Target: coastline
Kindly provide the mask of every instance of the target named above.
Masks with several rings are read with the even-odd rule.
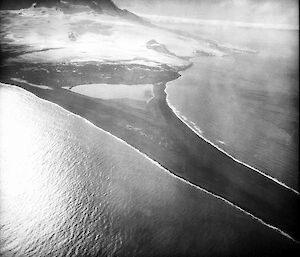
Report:
[[[245,30],[247,42],[240,44],[232,35],[239,34],[233,29],[225,33],[210,28],[207,36],[203,26],[197,30],[183,24],[171,25],[152,23],[126,10],[119,9],[111,0],[97,0],[90,4],[65,2],[61,5],[53,0],[53,6],[34,5],[30,8],[1,12],[6,22],[1,26],[0,69],[0,142],[3,152],[2,165],[4,205],[1,222],[2,232],[0,254],[50,254],[101,255],[105,254],[149,256],[264,256],[283,255],[294,256],[300,248],[300,229],[297,225],[300,213],[299,190],[297,171],[299,164],[295,157],[299,149],[296,143],[284,148],[284,143],[296,142],[295,137],[277,127],[291,129],[296,136],[294,124],[299,124],[299,111],[289,113],[281,106],[297,99],[284,95],[279,89],[287,87],[286,78],[299,82],[299,75],[290,66],[295,58],[288,58],[293,46],[274,38],[276,49],[270,43],[272,37],[264,41]],[[281,44],[290,48],[278,53],[281,59],[274,58],[274,65],[269,66],[243,54],[263,55],[268,64],[273,60],[273,55],[267,53],[279,50]],[[272,78],[271,83],[258,83],[260,74]],[[270,90],[261,91],[271,85],[278,94]],[[240,54],[243,63],[232,57]],[[278,59],[287,65],[286,69],[278,63]],[[111,2],[114,6],[107,7],[105,2]],[[247,82],[238,84],[240,79]]]
[[[168,95],[166,92],[166,100],[167,104],[172,110],[175,115],[187,126],[196,134],[202,139],[213,146],[214,147],[238,163],[239,163],[245,166],[273,181],[284,187],[289,190],[293,191],[295,194],[300,195],[300,192],[293,188],[280,181],[274,177],[271,176],[266,173],[261,171],[257,168],[246,163],[236,158],[232,155],[224,150],[219,146],[213,143],[213,142],[201,135],[200,130],[195,124],[191,124],[189,123],[193,123],[183,116],[180,113],[170,102],[168,99]]]
[[[297,200],[299,193],[283,184],[279,183],[274,179],[250,166],[236,159],[200,135],[176,113],[168,102],[164,86],[162,95],[166,97],[160,104],[162,109],[165,109],[165,116],[169,115],[170,119],[179,124],[172,127],[180,127],[180,123],[184,124],[181,128],[185,133],[189,134],[188,129],[194,133],[194,142],[197,142],[196,137],[198,137],[198,144],[208,149],[202,151],[204,152],[209,152],[215,155],[215,157],[204,156],[205,163],[220,160],[219,167],[214,167],[209,170],[225,174],[226,173],[225,169],[231,169],[229,171],[234,173],[229,176],[234,176],[230,182],[232,186],[236,180],[240,187],[235,193],[228,191],[221,191],[219,187],[215,187],[207,180],[204,186],[203,179],[208,179],[203,177],[199,178],[202,174],[198,173],[198,178],[191,176],[188,180],[195,184],[200,186],[216,194],[221,196],[257,217],[264,217],[261,219],[271,224],[276,224],[275,227],[290,227],[292,230],[292,224],[291,226],[284,222],[280,225],[278,221],[281,220],[282,223],[286,217],[285,210],[279,210],[282,209],[288,208],[290,203],[295,207],[295,213],[290,216],[296,224],[296,218],[298,211],[298,205]],[[259,206],[259,197],[270,194],[270,189],[273,195],[270,199],[266,200],[266,198],[262,199],[267,202]],[[255,190],[250,188],[246,190],[242,187],[250,185],[247,184],[257,185]],[[263,206],[273,206],[277,205],[276,210],[271,211]],[[284,207],[274,201],[275,199],[280,200],[281,203],[289,203],[288,205]],[[252,196],[246,195],[239,197],[246,191],[254,193]],[[292,233],[297,239],[299,235],[296,228]],[[225,162],[232,167],[221,166]],[[259,207],[266,208],[263,210],[259,210]],[[185,178],[189,177],[187,173],[185,173]],[[218,166],[213,163],[209,164],[213,166]],[[281,199],[282,195],[284,199],[287,196],[286,200]],[[277,213],[278,217],[274,217]],[[245,200],[241,198],[246,197]],[[250,204],[253,206],[249,208]],[[176,122],[176,118],[179,120]],[[175,174],[179,176],[181,174]],[[265,187],[259,185],[265,185]]]
[[[205,140],[209,141],[217,148],[243,164],[264,175],[299,194],[298,175],[298,142],[297,137],[299,113],[297,109],[297,84],[292,80],[285,79],[283,74],[285,70],[278,74],[273,84],[269,75],[274,73],[270,67],[276,68],[274,61],[267,64],[262,61],[269,69],[265,72],[260,73],[257,67],[249,68],[249,72],[241,70],[246,68],[245,64],[255,62],[258,67],[262,57],[236,54],[232,56],[223,58],[197,57],[192,60],[195,64],[192,68],[182,73],[182,77],[166,84],[167,100],[173,111],[201,137]],[[236,62],[240,64],[236,69],[233,68]],[[252,80],[250,74],[257,74]],[[296,75],[292,69],[291,74]]]
[[[188,124],[181,119],[167,99],[166,84],[180,77],[180,73],[193,65],[191,61],[185,66],[174,68],[164,65],[150,67],[140,64],[112,63],[98,63],[93,61],[80,63],[28,63],[8,62],[8,65],[3,65],[0,75],[1,82],[17,85],[43,99],[56,104],[69,111],[87,120],[96,126],[119,138],[147,156],[175,175],[229,202],[233,205],[256,218],[262,223],[278,231],[292,240],[299,241],[299,231],[295,226],[299,212],[298,193],[293,191],[261,173],[239,161],[217,147],[194,131]],[[138,101],[127,99],[108,99],[104,100],[78,94],[69,89],[79,84],[102,84],[100,83],[135,85],[152,84],[154,96],[147,102]]]
[[[188,253],[194,253],[203,247],[201,243],[194,245],[196,243],[203,238],[205,243],[215,248],[215,252],[224,254],[223,248],[232,244],[231,253],[239,254],[242,248],[244,256],[250,256],[253,251],[265,254],[275,254],[280,253],[284,254],[288,253],[292,254],[297,249],[298,245],[283,234],[279,231],[261,222],[254,217],[240,209],[223,199],[174,175],[162,167],[159,163],[155,162],[143,153],[134,148],[126,142],[98,127],[89,121],[80,116],[69,112],[60,106],[52,102],[38,98],[40,102],[44,101],[46,105],[45,110],[50,107],[56,109],[72,120],[76,117],[78,123],[85,123],[93,129],[96,129],[95,133],[103,133],[115,140],[120,142],[134,151],[136,151],[152,163],[163,170],[162,177],[169,177],[178,181],[178,189],[180,192],[177,204],[179,209],[171,211],[173,220],[175,215],[176,219],[182,215],[188,219],[182,220],[184,226],[180,226],[181,222],[174,223],[178,231],[179,238],[189,238],[189,244],[194,246],[189,249]],[[231,231],[235,231],[235,233],[227,238],[228,244],[224,246],[223,242],[218,241],[218,238],[222,237],[222,231],[227,228]],[[170,202],[170,207],[165,206],[156,211],[153,215],[157,214],[167,218],[173,205]],[[215,231],[216,237],[209,233],[199,237],[191,238],[191,233],[198,233],[200,228],[206,230],[207,227],[209,231]],[[191,209],[191,214],[185,207],[185,197],[187,197],[187,204]],[[209,214],[213,216],[209,216],[207,222],[202,223],[201,220]],[[214,226],[213,223],[222,221],[230,221]],[[167,224],[158,230],[167,228],[171,225],[168,221]],[[16,88],[12,90],[24,91],[16,86],[10,86]],[[206,202],[210,199],[214,202],[213,206]],[[198,220],[195,225],[195,220],[187,218],[190,216]],[[36,96],[32,93],[25,90],[25,94],[30,94]],[[246,244],[246,238],[253,238]],[[159,196],[159,191],[153,194]],[[217,212],[213,211],[216,207],[219,211]],[[200,200],[199,205],[195,203]],[[277,244],[273,245],[274,241]]]
[[[266,225],[277,230],[284,235],[296,241],[299,237],[299,233],[295,227],[298,212],[297,207],[298,195],[284,187],[232,159],[204,140],[173,112],[167,101],[166,82],[153,84],[154,97],[140,109],[133,108],[121,101],[107,101],[79,95],[64,89],[47,90],[39,88],[29,87],[24,83],[17,84],[43,99],[51,102],[87,120],[96,126],[117,137],[144,154],[149,158],[180,178],[217,196],[256,218]]]

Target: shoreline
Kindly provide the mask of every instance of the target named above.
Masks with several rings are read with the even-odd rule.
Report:
[[[211,197],[215,198],[216,202],[223,203],[224,206],[228,204],[228,210],[233,210],[228,212],[236,211],[241,213],[237,216],[242,215],[245,217],[234,221],[233,220],[233,224],[238,224],[242,225],[243,221],[249,219],[249,221],[245,224],[243,224],[247,227],[243,229],[247,230],[251,224],[257,227],[257,231],[255,230],[257,234],[258,238],[264,239],[266,240],[253,239],[255,240],[249,243],[259,252],[268,253],[272,252],[274,253],[278,253],[278,251],[284,253],[292,253],[298,249],[298,245],[285,234],[281,231],[276,228],[264,223],[260,220],[224,199],[204,189],[194,185],[187,181],[175,175],[163,167],[158,163],[149,158],[148,156],[138,150],[134,148],[126,142],[112,134],[100,128],[94,124],[82,117],[66,110],[59,105],[50,101],[43,99],[37,98],[45,102],[51,106],[52,105],[64,112],[69,116],[70,115],[80,119],[88,125],[108,135],[112,136],[115,140],[125,144],[127,148],[127,146],[133,150],[136,151],[152,163],[162,169],[163,172],[166,172],[166,175],[173,177],[181,182],[183,182],[182,187],[191,186],[190,191],[201,195],[206,193],[207,197]],[[247,245],[244,249],[244,255],[251,255],[254,249]],[[274,247],[267,243],[271,243],[273,238],[277,243]],[[20,91],[25,90],[14,85],[7,85],[13,87]],[[246,238],[249,236],[244,234],[240,232],[242,237]],[[36,98],[37,96],[31,92],[25,91],[25,92],[34,95]],[[187,223],[192,224],[192,221]],[[201,228],[202,226],[200,223],[199,225]],[[245,254],[246,251],[249,254]],[[194,214],[197,216],[197,213]]]
[[[299,206],[297,204],[297,199],[299,195],[298,191],[293,190],[286,186],[283,186],[275,180],[271,179],[265,174],[261,172],[258,172],[252,167],[237,160],[226,152],[221,150],[209,141],[204,138],[197,133],[183,120],[173,111],[172,106],[168,103],[167,96],[165,91],[166,85],[164,87],[162,95],[166,97],[164,103],[163,100],[160,104],[162,109],[165,108],[168,113],[171,119],[178,124],[181,122],[183,125],[181,129],[187,131],[184,133],[190,133],[186,130],[188,129],[200,140],[201,140],[204,147],[213,148],[207,151],[213,151],[217,154],[224,155],[223,158],[227,159],[226,161],[231,163],[232,167],[235,167],[234,171],[235,175],[234,178],[240,181],[244,180],[246,182],[245,185],[252,180],[260,181],[260,183],[264,184],[268,184],[268,179],[271,184],[268,186],[272,187],[266,190],[264,187],[256,188],[262,191],[259,193],[255,192],[256,197],[260,197],[262,195],[267,195],[270,189],[272,188],[273,193],[277,194],[277,198],[284,193],[288,197],[294,198],[296,216],[297,216]],[[197,184],[192,178],[188,180],[220,196],[233,203],[252,214],[257,217],[265,217],[261,219],[268,223],[272,224],[273,222],[278,224],[274,227],[281,227],[272,216],[275,212],[271,211],[268,215],[264,215],[271,210],[266,210],[259,212],[257,208],[259,207],[253,202],[251,203],[256,205],[256,208],[247,209],[247,207],[253,199],[247,196],[248,200],[244,202],[239,196],[238,194],[245,190],[240,188],[241,191],[237,192],[237,196],[232,192],[227,192],[226,197],[224,192],[215,193],[217,192],[212,189],[208,189],[211,185],[208,180],[206,186],[201,183],[199,178],[195,179],[199,182]],[[293,235],[295,232],[296,238],[299,236],[297,229],[293,232]],[[278,186],[283,187],[275,193],[277,185]],[[244,177],[240,177],[240,172],[244,172]],[[281,219],[282,221],[285,219],[285,215],[283,213]],[[282,208],[286,208],[278,206],[278,212]],[[177,122],[172,116],[175,116],[178,120]],[[275,203],[267,205],[274,206]],[[294,220],[296,223],[296,218],[294,215]],[[235,183],[231,180],[231,184]],[[287,202],[291,203],[289,199]],[[180,128],[180,125],[176,126]],[[243,204],[241,206],[239,202]],[[220,166],[220,171],[222,168]],[[290,229],[293,227],[291,225]],[[286,224],[285,225],[290,226]]]
[[[288,237],[297,242],[300,233],[295,227],[298,211],[294,206],[298,206],[298,195],[247,167],[235,161],[201,138],[174,113],[167,101],[166,82],[153,84],[154,97],[145,106],[144,113],[115,101],[108,101],[82,96],[65,89],[46,90],[38,88],[29,87],[22,83],[18,85],[33,93],[43,99],[51,102],[87,120],[102,129],[124,141],[176,176],[221,198],[244,211]],[[125,126],[130,124],[130,130]]]
[[[17,63],[12,62],[7,66],[3,65],[0,75],[1,82],[19,86],[41,98],[56,104],[69,111],[85,119],[126,142],[175,175],[222,198],[267,224],[278,229],[298,242],[300,234],[296,227],[299,210],[298,194],[288,188],[247,166],[220,149],[206,139],[200,136],[178,116],[167,99],[166,84],[181,76],[181,72],[191,67],[194,63],[176,69],[163,65],[150,68],[146,65],[117,63],[110,64],[90,62],[76,63]],[[138,101],[127,99],[118,99],[104,100],[78,94],[63,87],[71,88],[79,84],[89,84],[98,83],[135,85],[135,84],[153,84],[153,97],[147,102],[142,103]]]
[[[297,244],[299,244],[299,242],[291,236],[280,229],[265,222],[251,213],[247,211],[223,197],[212,192],[198,185],[191,182],[167,169],[166,167],[143,152],[133,146],[124,140],[107,131],[96,125],[90,121],[79,115],[65,109],[58,104],[48,100],[39,97],[33,93],[19,86],[11,84],[7,84],[0,82],[5,86],[19,88],[35,96],[49,104],[52,104],[64,111],[68,112],[78,118],[82,119],[91,126],[111,136],[116,140],[124,144],[140,154],[144,157],[149,161],[160,168],[171,176],[196,189],[206,193],[228,204],[232,207],[245,214],[265,226],[279,233],[283,236],[287,238]],[[155,94],[153,98],[161,96]],[[184,124],[188,126],[188,125],[178,117]],[[173,114],[176,115],[176,113]]]
[[[280,112],[281,102],[295,100],[284,95],[261,96],[251,80],[257,71],[267,69],[262,61],[262,67],[252,59],[248,59],[257,68],[248,72],[251,76],[249,89],[237,93],[232,89],[239,80],[249,81],[241,75],[248,62],[238,62],[233,56],[240,53],[259,55],[265,41],[235,44],[232,34],[218,33],[220,42],[202,36],[206,29],[200,31],[180,25],[168,28],[134,19],[126,9],[125,13],[101,13],[101,18],[87,10],[65,5],[64,8],[8,12],[3,31],[0,53],[0,91],[3,100],[4,173],[17,174],[9,177],[6,184],[14,184],[20,172],[27,178],[29,188],[35,185],[32,180],[43,181],[51,186],[40,193],[53,200],[39,207],[39,203],[27,196],[24,202],[30,215],[53,205],[53,213],[59,217],[71,217],[67,223],[60,219],[52,223],[46,222],[46,234],[37,226],[23,222],[26,231],[30,231],[23,238],[28,241],[29,249],[12,249],[12,251],[39,252],[39,247],[49,252],[40,235],[47,234],[47,225],[50,225],[49,250],[63,253],[62,244],[69,253],[73,248],[76,256],[82,248],[84,254],[90,251],[96,254],[106,253],[111,247],[113,253],[152,255],[159,249],[164,255],[292,255],[300,249],[300,228],[297,225],[300,213],[300,192],[294,174],[297,174],[298,164],[294,156],[299,148],[281,146],[285,142],[296,142],[281,130],[268,126],[270,120],[290,129],[288,112]],[[13,240],[10,232],[22,233],[18,215],[19,210],[5,210],[9,218],[1,223],[7,232],[4,241]],[[261,111],[267,117],[260,122],[251,119],[243,105],[230,108],[225,103],[250,101],[246,106],[254,114],[261,104],[271,105]],[[210,64],[214,63],[214,55],[226,61],[218,70]],[[227,87],[226,73],[236,69],[237,76],[230,76],[230,90]],[[296,79],[294,69],[282,69],[288,78]],[[29,241],[26,239],[38,228],[37,237],[42,240]],[[3,199],[18,206],[24,199],[11,198]],[[50,176],[54,183],[66,182],[66,188],[48,184]],[[10,165],[16,153],[20,157],[17,166]],[[51,233],[58,227],[61,233],[56,238]],[[27,168],[27,162],[34,164],[31,174]],[[58,204],[55,197],[62,193],[61,201]],[[286,85],[274,75],[276,83]],[[274,72],[283,67],[274,64]],[[268,40],[267,49],[274,51]],[[284,50],[281,58],[289,56]],[[202,58],[199,67],[196,58]],[[258,129],[268,131],[269,136]],[[293,115],[291,121],[298,123]],[[266,61],[271,62],[273,54]],[[211,82],[217,81],[217,88]]]
[[[219,146],[214,143],[200,134],[197,127],[189,124],[182,116],[178,110],[172,105],[168,99],[168,95],[166,92],[166,100],[167,104],[172,110],[174,114],[200,138],[202,139],[232,159],[238,163],[239,163],[245,166],[262,175],[284,187],[289,190],[293,191],[295,194],[300,195],[300,192],[293,188],[285,184],[284,182],[280,181],[274,177],[271,176],[255,167],[248,164],[236,158],[231,154],[227,152]],[[166,84],[166,88],[165,91],[167,89],[167,85]],[[188,121],[192,123],[189,119]]]

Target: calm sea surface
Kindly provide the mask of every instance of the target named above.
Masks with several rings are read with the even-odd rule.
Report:
[[[278,251],[272,246],[289,247],[285,237],[263,225],[221,200],[176,178],[124,143],[102,130],[96,128],[83,119],[47,102],[43,101],[22,89],[0,85],[0,204],[0,254],[4,256],[222,256],[238,256],[242,253],[249,255],[253,252],[263,252]]]
[[[192,59],[194,66],[182,73],[182,77],[167,84],[168,102],[176,108],[180,115],[203,136],[238,159],[274,177],[292,187],[298,190],[298,172],[299,162],[298,158],[299,118],[298,103],[299,99],[298,48],[298,31],[287,31],[256,29],[205,27],[199,27],[188,26],[187,30],[195,35],[205,35],[223,44],[256,50],[258,53],[237,53],[231,52],[225,57],[215,57],[203,56]]]

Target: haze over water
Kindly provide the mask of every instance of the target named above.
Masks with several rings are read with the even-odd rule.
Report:
[[[192,59],[194,65],[189,69],[183,72],[180,78],[167,84],[168,100],[179,112],[189,120],[189,124],[200,130],[202,135],[238,159],[274,177],[292,187],[298,190],[298,121],[299,117],[298,104],[298,44],[297,40],[299,33],[298,31],[277,30],[206,26],[195,26],[186,24],[179,27],[195,35],[205,35],[227,46],[236,47],[240,49],[252,49],[258,53],[233,53],[223,58],[206,56]]]

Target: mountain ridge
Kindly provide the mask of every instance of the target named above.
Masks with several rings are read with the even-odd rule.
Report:
[[[24,9],[32,7],[49,7],[47,8],[56,7],[60,7],[67,8],[72,5],[80,5],[87,6],[98,13],[105,13],[114,16],[119,16],[128,20],[129,20],[141,23],[145,25],[150,25],[150,23],[146,21],[137,15],[131,12],[126,9],[121,9],[111,0],[5,0],[0,2],[0,10],[13,10]]]
[[[100,7],[100,5],[105,9],[118,9],[118,7],[110,0],[58,0],[3,0],[5,1],[1,1],[0,6],[1,9],[8,9],[6,10],[13,9],[18,9],[29,8],[33,5],[47,7],[52,7],[58,4],[63,3],[68,3],[78,5],[85,5],[96,6]]]

